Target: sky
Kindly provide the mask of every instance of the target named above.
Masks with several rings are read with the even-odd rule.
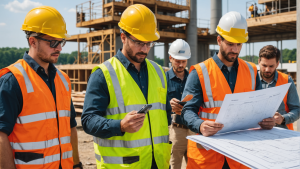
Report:
[[[28,47],[24,32],[20,29],[24,21],[26,14],[33,8],[38,6],[45,5],[51,6],[57,9],[62,15],[66,21],[68,34],[72,35],[82,33],[84,33],[88,30],[84,28],[76,28],[76,5],[80,4],[88,0],[0,0],[0,35],[1,39],[0,43],[0,47]],[[257,4],[257,0],[222,0],[222,13],[224,14],[230,11],[236,11],[241,13],[245,18],[247,10],[246,5],[247,1],[248,4],[256,2]],[[197,0],[197,18],[210,20],[210,0]],[[67,42],[63,49],[62,53],[70,53],[77,50],[77,42]],[[268,42],[254,43],[254,55],[258,55],[259,49],[266,45],[272,45],[276,46],[277,42],[273,41],[274,42]],[[287,40],[282,43],[283,49],[292,49],[296,48],[296,40]],[[164,49],[161,45],[155,48],[155,55],[161,58],[163,58]],[[245,44],[240,52],[240,56],[244,56],[246,52]],[[210,49],[219,49],[218,45],[210,45]],[[263,6],[258,5],[259,8],[263,8]],[[253,50],[251,45],[251,55]],[[247,51],[249,48],[247,46]]]

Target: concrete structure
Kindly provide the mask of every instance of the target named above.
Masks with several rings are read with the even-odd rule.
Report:
[[[220,19],[222,16],[222,0],[211,0],[211,11],[210,28],[210,34],[214,35],[215,33],[216,35],[216,29]]]
[[[196,44],[198,43],[197,36],[195,36],[195,32],[197,32],[197,0],[190,0],[190,21],[187,25],[187,29],[186,34],[187,38],[186,38],[191,50],[191,55],[194,56],[198,56],[197,51],[198,53],[197,49],[198,45]],[[197,63],[197,57],[191,57],[187,65],[189,67],[194,64]]]
[[[169,59],[169,55],[168,52],[169,48],[169,44],[170,43],[166,42],[164,44],[164,65],[165,67],[169,67],[169,61],[170,63]]]

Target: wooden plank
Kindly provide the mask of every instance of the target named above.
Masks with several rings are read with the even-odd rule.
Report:
[[[122,16],[108,16],[106,17],[105,17],[93,20],[86,21],[77,23],[76,26],[77,27],[93,27],[94,24],[94,26],[96,25],[98,26],[105,23],[115,22],[119,22],[121,17]]]
[[[75,102],[84,102],[84,98],[72,98],[72,101]]]
[[[247,19],[247,22],[248,28],[252,27],[268,25],[284,23],[292,22],[296,22],[297,21],[296,12],[298,11],[290,11],[292,12],[278,13],[280,14],[270,15],[259,17]]]
[[[189,19],[176,17],[175,16],[163,15],[159,14],[155,14],[156,17],[158,21],[164,21],[170,23],[176,23],[174,24],[179,23],[189,23]]]
[[[190,9],[189,6],[180,5],[173,3],[161,1],[156,1],[156,6],[157,4],[159,8],[162,7],[165,9],[173,10],[177,12],[188,10]]]
[[[83,111],[83,109],[79,108],[75,108],[75,112],[80,113],[84,112]]]

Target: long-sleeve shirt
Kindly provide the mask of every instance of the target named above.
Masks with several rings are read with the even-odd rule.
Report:
[[[14,75],[10,71],[0,78],[0,131],[10,135],[13,130],[15,124],[18,116],[21,112],[23,107],[23,98],[21,89],[17,80]],[[28,55],[28,52],[25,52],[23,58],[28,64],[43,80],[49,88],[56,103],[56,96],[54,80],[57,71],[55,67],[52,63],[49,64],[48,71],[49,77],[45,72],[44,68],[39,65],[35,60]],[[76,113],[72,101],[71,102],[71,112],[70,127],[76,127],[77,124],[75,119]],[[36,105],[31,105],[34,106]]]
[[[200,125],[205,121],[201,119],[200,119],[198,115],[199,109],[204,103],[203,100],[203,93],[199,78],[196,70],[194,69],[189,75],[187,79],[187,80],[183,94],[184,97],[188,94],[192,94],[194,96],[192,100],[186,103],[181,113],[181,117],[184,124],[191,130],[191,131],[202,134],[200,132]],[[233,92],[235,87],[238,69],[239,64],[237,59],[231,68],[229,68],[218,58],[217,53],[213,56],[213,59],[216,63],[222,72],[228,83],[232,92]],[[262,89],[260,79],[258,74],[257,73],[256,82],[256,90],[258,90]]]
[[[168,117],[168,125],[172,124],[171,123],[171,119],[172,109],[170,104],[170,100],[173,98],[175,98],[179,100],[181,100],[181,99],[186,82],[188,75],[189,74],[187,70],[183,70],[185,71],[185,74],[183,80],[182,80],[175,75],[173,68],[170,69],[170,70],[166,72],[166,76],[168,87],[167,96],[166,109]],[[183,124],[180,115],[176,115],[175,123],[182,124]]]
[[[300,112],[300,108],[299,97],[294,82],[290,76],[289,75],[288,82],[289,83],[291,83],[291,86],[289,88],[287,98],[287,104],[290,112],[286,112],[285,109],[285,105],[283,101],[281,103],[277,111],[279,113],[283,116],[285,120],[285,124],[275,125],[278,127],[287,128],[286,124],[288,124],[293,123],[299,119]],[[259,76],[262,84],[262,88],[264,89],[266,88],[275,87],[278,79],[278,74],[276,70],[275,72],[274,79],[269,83],[264,80],[263,80],[261,76]]]

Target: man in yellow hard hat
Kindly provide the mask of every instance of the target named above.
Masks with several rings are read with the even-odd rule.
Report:
[[[230,12],[221,17],[216,30],[218,34],[217,38],[217,42],[220,47],[219,52],[214,55],[213,57],[191,67],[191,71],[186,83],[183,95],[191,94],[194,96],[192,100],[186,103],[182,111],[181,116],[183,121],[192,131],[205,136],[211,136],[215,134],[223,128],[223,124],[215,122],[226,94],[248,92],[261,89],[261,84],[257,69],[255,64],[247,62],[238,58],[243,43],[247,42],[248,38],[247,25],[246,19],[238,12]],[[187,169],[213,168],[216,169],[225,169],[229,168],[234,169],[242,169],[247,167],[212,150],[207,150],[195,142],[188,140],[188,153],[187,151],[188,160]],[[265,129],[272,129],[275,124],[274,118],[262,119],[262,121],[258,124]]]
[[[149,51],[154,45],[154,41],[158,40],[160,36],[157,30],[156,18],[152,11],[144,5],[136,4],[128,7],[123,13],[120,20],[119,25],[121,29],[121,39],[123,44],[123,48],[117,51],[116,55],[93,69],[88,83],[82,116],[82,123],[84,131],[94,136],[94,145],[97,168],[119,169],[123,168],[146,169],[168,169],[171,151],[171,144],[169,144],[168,123],[166,108],[167,82],[163,69],[156,63],[147,59],[146,58]],[[152,108],[148,110],[137,112],[145,105]]]
[[[57,61],[60,53],[66,41],[67,34],[65,21],[59,12],[54,8],[47,6],[41,6],[31,10],[26,16],[23,24],[21,30],[25,31],[29,46],[29,52],[25,52],[23,58],[19,60],[15,63],[5,68],[0,70],[0,169],[11,169],[15,168],[22,169],[35,169],[39,168],[59,169],[82,168],[79,158],[78,151],[78,142],[75,118],[76,114],[71,99],[71,85],[68,76],[63,72],[57,69],[54,65]]]

